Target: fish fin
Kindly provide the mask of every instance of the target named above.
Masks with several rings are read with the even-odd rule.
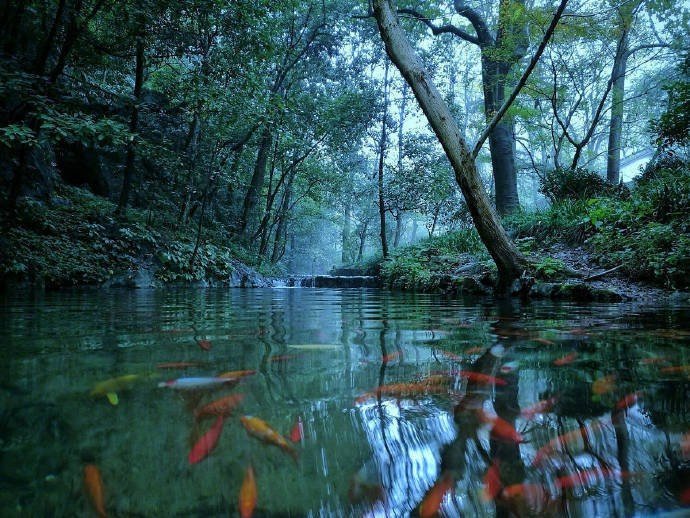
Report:
[[[105,395],[110,403],[115,406],[119,404],[119,399],[117,393],[113,392],[109,392]]]

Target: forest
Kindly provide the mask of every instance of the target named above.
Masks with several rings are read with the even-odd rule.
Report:
[[[690,507],[690,2],[662,0],[116,0],[1,0],[0,22],[0,516],[263,517],[681,517]]]
[[[566,276],[585,263],[590,273],[617,268],[617,275],[672,289],[687,289],[690,270],[688,135],[690,68],[687,4],[656,0],[503,1],[398,3],[194,1],[20,0],[3,2],[0,73],[0,180],[2,188],[2,279],[54,287],[106,284],[148,267],[154,283],[222,282],[246,266],[269,278],[325,273],[338,266],[382,276],[385,285],[406,289],[437,289],[440,283],[463,286],[453,271],[478,264],[490,284],[507,289],[516,278]]]

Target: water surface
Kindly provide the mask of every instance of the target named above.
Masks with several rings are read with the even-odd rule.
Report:
[[[253,465],[258,488],[257,516],[408,516],[431,491],[440,498],[442,516],[550,515],[591,516],[643,516],[676,511],[690,504],[690,393],[690,309],[686,307],[639,307],[627,304],[574,304],[471,301],[369,290],[273,289],[218,290],[91,291],[4,295],[0,302],[0,402],[0,515],[5,516],[96,516],[83,486],[83,466],[94,463],[102,474],[108,513],[114,516],[227,516],[236,514],[239,489],[247,466]],[[187,454],[215,420],[197,420],[194,413],[205,404],[230,394],[244,394],[243,402],[225,421],[216,447],[205,460],[191,466]],[[238,419],[241,415],[259,416],[280,433],[289,435],[300,418],[304,427],[296,462],[282,450],[249,436]],[[159,384],[182,377],[211,377],[236,369],[256,371],[240,381],[196,391],[177,391]],[[97,383],[120,377],[115,406],[104,393],[91,394]],[[159,368],[170,361],[195,363],[186,369]],[[445,482],[451,491],[431,489]]]

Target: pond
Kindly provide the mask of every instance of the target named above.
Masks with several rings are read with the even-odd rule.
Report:
[[[0,304],[1,340],[0,509],[1,516],[98,516],[97,478],[103,482],[102,512],[114,516],[238,516],[238,498],[250,465],[254,474],[257,495],[254,516],[406,516],[410,514],[456,516],[642,516],[682,512],[690,503],[690,308],[541,302],[466,300],[371,290],[282,289],[94,291],[3,294]],[[251,490],[243,500],[252,507]]]

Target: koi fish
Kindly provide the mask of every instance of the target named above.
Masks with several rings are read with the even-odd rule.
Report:
[[[207,340],[197,340],[197,343],[201,350],[208,351],[211,349],[212,345],[211,341]]]
[[[298,416],[294,425],[290,433],[290,440],[296,443],[301,442],[304,436],[303,429],[303,425],[301,417]]]
[[[490,434],[497,439],[518,444],[524,441],[522,435],[507,421],[498,416],[491,416],[482,410],[480,408],[477,413],[479,420],[492,425]]]
[[[196,412],[196,419],[199,420],[206,417],[216,416],[223,417],[229,417],[234,409],[241,403],[244,397],[244,394],[232,394],[216,400],[207,404]]]
[[[478,346],[476,347],[465,350],[464,353],[470,355],[475,354],[479,354],[484,352],[485,348],[483,347]]]
[[[105,503],[104,488],[99,468],[93,464],[86,464],[83,469],[84,484],[90,500],[95,510],[99,517],[103,518],[107,516],[105,509]]]
[[[592,469],[580,471],[569,475],[558,477],[556,480],[557,485],[562,489],[572,489],[572,488],[589,486],[594,484],[600,480],[620,474],[618,471],[605,468],[599,469]]]
[[[643,365],[652,365],[656,364],[665,363],[667,362],[667,359],[662,357],[648,357],[650,358],[645,358],[641,359],[639,363]]]
[[[615,388],[616,375],[608,375],[600,378],[593,382],[592,387],[592,392],[596,395],[600,396],[610,392]]]
[[[217,377],[189,377],[187,378],[180,378],[159,383],[157,387],[165,387],[178,390],[194,390],[210,388],[219,386],[223,384],[230,383],[235,380]]]
[[[207,457],[216,446],[222,430],[223,424],[223,416],[218,416],[215,422],[211,427],[197,442],[189,453],[188,458],[190,464],[195,464]]]
[[[449,472],[444,472],[435,483],[427,492],[419,506],[418,513],[420,518],[430,518],[436,516],[439,510],[445,494],[455,486],[455,480]]]
[[[537,452],[532,464],[533,467],[537,466],[544,460],[546,456],[551,455],[559,451],[560,448],[574,444],[582,440],[583,436],[587,436],[588,432],[594,430],[601,425],[597,422],[593,422],[590,429],[585,426],[579,429],[572,430],[556,437],[540,448]]]
[[[254,370],[239,370],[235,371],[231,371],[220,374],[215,377],[219,378],[238,379],[249,376],[253,375],[257,372]]]
[[[187,368],[200,366],[202,364],[199,362],[190,362],[182,361],[180,362],[170,362],[157,364],[155,368],[162,369],[183,369]]]
[[[241,487],[239,495],[239,512],[241,518],[251,518],[256,507],[257,499],[257,489],[253,469],[251,465],[248,465]]]
[[[259,418],[251,416],[241,416],[240,419],[247,433],[264,442],[278,447],[290,455],[297,463],[298,457],[298,453],[296,449],[286,441],[286,439],[272,428],[264,421]]]
[[[139,380],[143,376],[134,374],[129,374],[110,379],[97,383],[93,388],[90,393],[91,396],[101,396],[105,395],[110,403],[116,406],[119,402],[117,392],[131,387],[133,383]]]
[[[521,411],[521,417],[528,420],[533,418],[535,415],[549,412],[553,407],[557,401],[557,397],[554,396],[545,400],[542,400],[531,406]]]
[[[286,354],[284,355],[278,355],[270,357],[269,361],[276,362],[280,362],[287,361],[293,359],[297,357],[297,355],[294,355]]]
[[[482,496],[485,501],[492,501],[498,496],[501,491],[502,486],[500,476],[499,464],[498,460],[494,460],[492,464],[488,469],[484,477],[483,484],[484,482],[484,488],[482,492]]]
[[[387,363],[394,360],[398,359],[400,355],[400,351],[395,351],[395,352],[382,356],[382,363]]]
[[[555,342],[552,341],[544,338],[539,337],[537,338],[533,338],[532,341],[543,344],[544,345],[555,345]]]
[[[627,395],[618,401],[615,406],[615,410],[626,410],[635,405],[640,397],[644,394],[640,391],[638,391]]]
[[[576,352],[572,352],[562,357],[555,360],[554,360],[553,364],[556,366],[562,366],[567,365],[571,363],[576,359],[578,355]]]
[[[501,386],[507,385],[507,382],[503,379],[482,373],[469,371],[457,371],[456,375],[467,379],[471,382],[475,383],[488,385],[493,384]]]

